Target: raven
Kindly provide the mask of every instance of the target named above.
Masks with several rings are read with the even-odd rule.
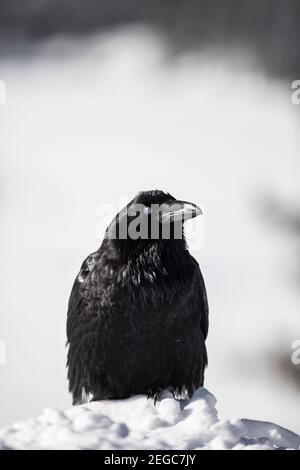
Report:
[[[126,398],[138,394],[146,394],[157,399],[161,390],[166,389],[177,395],[187,394],[191,397],[195,389],[203,385],[207,356],[205,341],[208,331],[208,304],[204,281],[198,264],[188,251],[183,232],[184,221],[200,214],[201,210],[195,204],[179,201],[169,194],[156,190],[141,192],[115,217],[107,229],[103,242],[99,249],[86,258],[74,283],[69,300],[67,322],[68,357],[67,361],[69,389],[73,397],[73,404],[82,403],[87,395],[94,400]],[[137,221],[135,207],[143,207],[139,223],[147,222],[144,236],[129,236],[131,222]],[[159,231],[152,236],[154,221],[158,222]],[[182,237],[176,235],[178,227],[182,229]],[[169,231],[165,237],[164,230],[168,225]]]

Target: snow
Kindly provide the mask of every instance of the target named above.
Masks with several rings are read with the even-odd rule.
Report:
[[[159,402],[154,406],[153,400],[141,395],[124,400],[115,400],[90,403],[71,408],[64,412],[48,408],[37,418],[18,423],[0,430],[0,449],[107,449],[157,449],[161,450],[178,449],[182,450],[209,449],[269,450],[276,449],[300,449],[300,436],[281,427],[271,423],[236,418],[232,419],[220,420],[215,407],[216,399],[208,390],[201,388],[196,391],[191,400],[177,400],[167,391],[162,392]]]

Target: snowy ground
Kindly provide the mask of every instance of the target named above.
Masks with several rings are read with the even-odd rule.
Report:
[[[300,449],[300,436],[271,423],[241,419],[219,420],[215,406],[216,398],[205,389],[198,389],[191,400],[176,401],[169,392],[164,392],[160,401],[155,407],[152,399],[147,400],[146,396],[137,396],[127,400],[96,402],[71,408],[65,412],[47,408],[39,418],[17,423],[0,431],[0,449],[181,449],[224,449],[257,450],[286,449]]]
[[[219,399],[218,411],[221,417],[241,416],[275,422],[300,434],[299,367],[291,363],[292,342],[300,338],[298,259],[300,241],[280,225],[274,227],[262,209],[266,195],[280,201],[286,206],[296,208],[299,200],[300,146],[299,106],[292,105],[290,84],[266,77],[260,67],[243,53],[243,60],[208,50],[170,58],[164,46],[152,32],[139,28],[76,39],[55,38],[17,56],[0,56],[0,79],[7,83],[7,104],[0,107],[1,196],[0,207],[0,293],[1,299],[0,338],[6,345],[6,361],[0,367],[0,426],[37,415],[46,406],[68,409],[71,400],[67,390],[66,373],[65,323],[68,298],[74,278],[83,259],[98,247],[104,232],[100,230],[97,209],[103,203],[118,203],[120,196],[131,199],[138,190],[158,188],[200,205],[204,210],[205,238],[202,249],[192,251],[202,269],[207,286],[210,309],[210,329],[208,337],[209,364],[205,384]]]

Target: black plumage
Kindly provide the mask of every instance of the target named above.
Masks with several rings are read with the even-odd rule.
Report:
[[[113,220],[99,249],[86,258],[74,283],[69,302],[67,319],[68,359],[67,363],[68,369],[69,389],[73,396],[73,403],[81,403],[85,394],[92,396],[93,400],[125,398],[137,394],[147,394],[156,398],[161,389],[168,389],[176,393],[187,392],[190,397],[195,389],[203,385],[207,356],[205,341],[208,330],[208,306],[205,286],[199,266],[187,249],[185,239],[175,239],[172,229],[170,239],[163,239],[160,232],[159,239],[122,239],[109,237],[111,227],[119,224],[118,217]],[[141,192],[126,208],[140,202],[150,208],[154,204],[177,202],[172,196],[161,191]],[[181,213],[188,214],[187,219],[199,214],[199,207],[180,201]],[[174,213],[170,211],[165,212],[173,230],[175,224]]]

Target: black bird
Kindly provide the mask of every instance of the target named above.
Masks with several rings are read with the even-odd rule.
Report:
[[[208,306],[205,285],[198,264],[188,251],[184,236],[179,237],[177,230],[183,227],[184,221],[200,214],[201,210],[194,204],[176,200],[170,194],[159,191],[140,192],[113,220],[107,229],[101,247],[85,259],[75,280],[69,300],[67,322],[67,337],[69,346],[67,363],[68,369],[69,389],[72,394],[74,404],[81,403],[87,395],[94,400],[126,398],[138,394],[146,394],[156,399],[162,389],[168,389],[175,394],[187,393],[190,398],[195,389],[203,385],[207,356],[205,341],[208,331]],[[144,207],[140,218],[147,228],[143,236],[129,237],[131,222],[137,219],[132,215],[139,206]],[[158,220],[159,233],[153,236],[151,229]],[[169,236],[163,233],[169,224],[170,230]]]

